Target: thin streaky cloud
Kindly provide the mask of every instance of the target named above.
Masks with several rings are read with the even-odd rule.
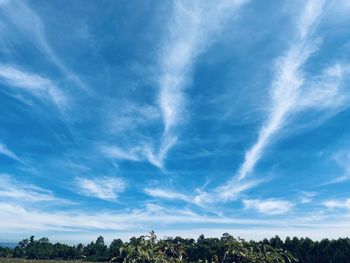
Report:
[[[186,194],[176,191],[163,188],[144,188],[145,193],[153,197],[156,197],[160,199],[169,200],[175,200],[173,201],[179,200],[202,207],[206,207],[211,204],[214,204],[219,202],[226,201],[225,197],[218,198],[218,194],[219,196],[221,192],[209,193],[199,188],[194,190],[194,194],[190,195],[191,194]],[[241,194],[247,190],[263,183],[268,179],[265,179],[265,181],[261,180],[236,180],[235,184],[231,186],[230,193],[230,200],[238,199]]]
[[[128,211],[113,212],[111,211],[83,212],[78,210],[60,211],[46,211],[35,209],[29,209],[19,204],[15,204],[6,202],[0,202],[0,215],[3,220],[0,221],[0,226],[4,234],[8,229],[13,233],[20,233],[24,229],[32,231],[62,231],[74,233],[78,233],[85,230],[94,230],[97,232],[102,230],[117,231],[115,230],[136,231],[142,231],[146,232],[150,228],[155,229],[159,228],[168,231],[172,228],[174,224],[182,223],[188,225],[195,224],[191,231],[198,230],[215,225],[215,229],[222,229],[220,235],[228,229],[233,228],[245,228],[250,225],[254,225],[256,229],[260,229],[269,230],[271,235],[275,235],[278,231],[282,232],[287,229],[293,229],[294,235],[303,235],[302,233],[312,233],[304,229],[316,229],[320,232],[326,229],[330,233],[339,229],[349,229],[349,225],[347,215],[342,214],[314,215],[309,215],[293,217],[284,216],[279,219],[256,219],[200,215],[190,210],[185,209],[181,210],[149,204],[143,209]],[[283,204],[281,200],[259,201],[250,200],[249,205],[256,207],[258,202],[263,212],[271,212],[272,207],[283,214],[285,210],[280,208]]]
[[[156,198],[170,200],[181,200],[187,202],[193,202],[193,200],[190,196],[180,193],[172,191],[168,189],[154,188],[147,188],[143,190],[145,191],[144,192],[149,195]]]
[[[231,190],[230,189],[237,179],[240,180],[244,179],[248,174],[252,172],[256,164],[263,155],[266,148],[270,143],[273,137],[283,126],[289,113],[293,111],[300,93],[300,89],[304,83],[304,78],[302,68],[303,64],[307,61],[311,54],[315,52],[317,48],[318,40],[312,37],[311,33],[322,15],[324,5],[324,1],[313,0],[309,0],[306,4],[297,24],[297,36],[289,49],[285,55],[278,59],[276,66],[276,71],[274,80],[271,87],[271,109],[265,123],[261,129],[256,143],[246,152],[244,161],[233,178],[225,185],[219,187],[219,191],[224,198],[229,199]]]
[[[69,80],[73,82],[79,87],[83,89],[87,90],[86,85],[81,81],[79,77],[70,70],[67,67],[62,61],[61,59],[52,48],[47,39],[45,35],[45,28],[43,23],[37,13],[28,6],[25,1],[11,0],[13,1],[5,1],[4,4],[0,5],[1,8],[0,11],[4,13],[13,24],[29,39],[34,42],[35,45],[47,55],[51,62],[59,68],[65,75]]]
[[[114,146],[106,145],[104,145],[99,147],[100,150],[103,155],[109,158],[125,160],[136,161],[140,161],[143,155],[139,152],[143,150],[139,147],[135,147],[126,149],[122,149],[118,147]]]
[[[94,213],[86,213],[79,211],[55,211],[47,212],[39,210],[29,210],[18,204],[0,202],[0,215],[2,219],[0,223],[1,229],[9,229],[16,230],[24,228],[29,229],[39,229],[47,231],[50,230],[76,230],[92,229],[99,230],[103,229],[108,230],[117,230],[144,229],[144,226],[152,225],[153,223],[165,225],[170,225],[175,223],[182,222],[189,224],[194,223],[204,224],[207,223],[222,224],[226,225],[235,223],[246,224],[250,222],[258,223],[260,220],[245,220],[233,218],[213,216],[202,216],[190,210],[182,209],[183,210],[167,208],[151,204],[147,204],[145,208],[136,210],[115,212],[109,211]],[[269,223],[260,221],[264,225]]]
[[[292,208],[293,206],[294,205],[290,202],[285,200],[273,199],[259,200],[261,199],[245,199],[241,202],[243,202],[245,209],[253,209],[263,214],[273,215],[284,214],[288,213]]]
[[[346,150],[341,150],[332,156],[332,160],[343,170],[341,174],[319,185],[322,186],[327,186],[333,184],[344,182],[350,180],[350,151]]]
[[[299,35],[285,56],[279,59],[276,68],[276,76],[271,88],[271,98],[272,102],[270,115],[268,117],[266,122],[260,131],[258,139],[251,149],[247,151],[244,161],[237,174],[238,178],[242,179],[253,170],[255,165],[262,155],[264,150],[271,140],[273,135],[278,132],[283,125],[289,112],[292,111],[304,82],[303,73],[301,68],[310,56],[315,50],[315,40],[309,38],[308,33],[312,26],[317,23],[318,19],[322,13],[322,8],[324,1],[309,0],[306,5],[305,10],[301,17],[298,27],[299,31]]]
[[[232,1],[223,1],[219,3],[212,1],[208,2],[196,1],[191,2],[181,1],[175,1],[171,18],[167,28],[168,32],[161,48],[160,63],[161,74],[157,81],[159,86],[158,102],[162,113],[162,117],[164,125],[164,130],[158,151],[154,153],[149,154],[154,163],[158,163],[161,168],[169,150],[176,144],[178,135],[178,126],[184,121],[187,104],[185,92],[191,81],[191,73],[196,62],[197,57],[213,42],[214,37],[222,28],[226,19],[241,7],[249,1],[242,0]]]
[[[350,130],[348,123],[350,112],[350,61],[347,56],[350,50],[348,5],[345,0],[325,1],[308,0],[288,1],[183,0],[132,6],[126,1],[109,1],[107,5],[81,0],[70,4],[50,1],[0,0],[0,236],[6,241],[20,240],[28,232],[62,242],[73,240],[84,242],[99,235],[119,237],[147,232],[152,229],[165,236],[178,234],[211,236],[227,232],[247,238],[254,236],[266,237],[284,234],[337,238],[350,230],[350,196],[346,191],[350,182],[349,150]],[[74,81],[75,77],[84,81],[94,94],[86,92]]]
[[[184,1],[176,1],[173,8],[172,15],[169,21],[163,43],[160,49],[159,62],[159,67],[160,75],[156,80],[159,87],[158,103],[161,113],[164,126],[164,130],[158,146],[148,143],[144,143],[130,149],[115,149],[113,154],[115,158],[137,161],[147,161],[160,169],[164,169],[164,162],[169,152],[178,141],[178,133],[179,127],[185,119],[186,106],[185,91],[190,84],[191,74],[195,65],[197,57],[204,52],[213,41],[215,34],[219,34],[220,30],[224,27],[224,22],[242,6],[249,1],[244,0],[223,1],[218,4],[212,1],[205,3],[198,1],[188,3]]]
[[[104,145],[99,147],[100,152],[105,156],[108,158],[120,160],[137,161],[147,161],[151,164],[161,169],[163,168],[162,165],[157,156],[154,155],[154,148],[149,144],[145,143],[139,146],[129,147],[127,147],[123,148],[111,145]]]
[[[331,209],[343,209],[350,210],[350,198],[348,199],[342,200],[336,199],[324,201],[323,204],[326,208]]]
[[[0,196],[1,200],[15,201],[18,203],[35,203],[42,202],[54,204],[60,204],[64,205],[71,204],[75,204],[75,202],[60,198],[56,197],[50,190],[44,189],[31,184],[25,184],[13,179],[11,175],[5,174],[0,174]]]
[[[144,191],[146,194],[156,199],[161,200],[174,201],[172,202],[182,201],[188,204],[196,205],[197,206],[203,208],[205,208],[205,210],[209,210],[209,209],[208,205],[215,202],[209,198],[212,198],[204,192],[199,189],[195,189],[194,192],[197,194],[186,194],[173,190],[165,188],[145,188]]]
[[[158,122],[160,119],[160,114],[159,109],[155,106],[147,104],[137,104],[127,100],[117,107],[118,114],[116,116],[116,110],[113,106],[113,110],[106,115],[107,128],[111,131],[112,134],[123,134],[134,131]]]
[[[224,186],[217,187],[214,192],[212,199],[218,201],[226,201],[238,199],[241,194],[246,191],[259,185],[265,181],[267,181],[267,179],[263,180],[241,180],[238,178],[234,178],[229,181],[229,183],[224,185]],[[221,198],[216,198],[219,196]]]
[[[312,192],[300,191],[299,194],[299,199],[300,203],[305,204],[310,203],[314,200],[313,199],[317,194],[316,192]]]
[[[11,89],[23,91],[31,94],[41,99],[50,101],[62,110],[68,106],[68,99],[66,95],[55,85],[53,81],[49,79],[32,72],[25,71],[16,67],[9,65],[0,65],[0,81],[8,85]]]
[[[329,110],[329,114],[333,109],[336,114],[340,109],[341,111],[344,107],[348,107],[348,103],[350,100],[350,93],[345,81],[349,79],[350,65],[343,63],[334,63],[323,70],[321,74],[311,79],[306,81],[305,85],[304,85],[297,102],[295,106],[295,111],[300,110],[313,109],[320,110],[325,109]]]
[[[123,192],[126,186],[126,184],[124,180],[120,178],[114,177],[101,177],[89,179],[79,177],[81,178],[76,178],[77,183],[78,191],[83,195],[108,201],[112,201],[117,199],[119,193]]]
[[[8,157],[21,163],[23,162],[17,155],[16,153],[11,150],[4,144],[0,142],[0,154],[4,155]]]

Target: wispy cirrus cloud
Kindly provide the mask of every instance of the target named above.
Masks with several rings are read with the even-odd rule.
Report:
[[[125,101],[119,105],[116,109],[114,108],[112,112],[106,118],[107,126],[111,133],[119,135],[122,134],[133,132],[136,130],[141,129],[155,123],[159,121],[160,117],[160,113],[157,107],[149,104],[140,104],[134,103],[130,101]],[[115,113],[117,109],[118,114]]]
[[[144,142],[132,147],[116,147],[108,146],[102,148],[103,152],[108,154],[106,156],[122,159],[136,161],[147,161],[160,169],[164,169],[164,163],[169,151],[178,141],[179,127],[183,124],[186,119],[186,113],[187,103],[185,91],[191,85],[191,74],[198,58],[214,41],[218,41],[220,32],[225,25],[225,22],[243,6],[250,1],[247,0],[227,0],[219,3],[212,1],[207,2],[195,1],[189,3],[185,1],[177,1],[173,3],[172,12],[166,27],[164,39],[161,45],[158,60],[158,75],[156,78],[156,83],[159,88],[157,99],[157,103],[161,113],[161,117],[164,127],[159,143]],[[139,119],[139,114],[134,114],[130,117],[119,114],[116,118],[115,125],[116,129],[130,128],[138,121],[142,122],[145,118]],[[156,115],[152,108],[152,116]]]
[[[125,148],[117,147],[118,146],[104,145],[100,146],[99,148],[102,154],[108,158],[121,160],[138,161],[147,161],[153,165],[161,169],[163,168],[163,166],[158,157],[154,155],[154,148],[148,143],[144,143],[139,146],[123,147]],[[162,156],[162,153],[159,154]]]
[[[271,109],[266,122],[261,129],[257,141],[247,152],[243,163],[236,174],[239,179],[243,179],[253,170],[256,163],[261,157],[266,146],[271,142],[272,138],[283,126],[289,113],[294,110],[301,88],[304,82],[304,76],[301,68],[311,55],[317,48],[318,41],[310,36],[312,32],[323,12],[324,1],[308,0],[297,25],[297,35],[295,41],[285,55],[278,59],[276,66],[276,73],[271,88]]]
[[[239,219],[228,218],[224,217],[202,216],[190,210],[184,209],[173,209],[152,204],[146,204],[144,208],[140,209],[134,209],[130,211],[123,211],[115,212],[109,211],[94,213],[86,213],[79,211],[55,211],[47,212],[39,210],[30,210],[20,205],[10,203],[0,202],[0,215],[3,220],[0,221],[1,230],[6,229],[19,230],[23,229],[38,230],[61,230],[72,231],[92,229],[99,230],[141,230],[148,231],[148,227],[158,225],[169,225],[180,222],[189,224],[194,223],[202,224],[209,223],[232,224],[236,222],[244,224],[246,221]]]
[[[236,199],[244,192],[259,185],[265,181],[267,181],[267,179],[263,180],[262,179],[258,180],[249,180],[236,178],[232,178],[229,183],[222,186],[217,187],[211,195],[213,195],[212,200],[223,202]]]
[[[147,195],[157,198],[161,199],[170,200],[181,200],[186,202],[191,203],[194,201],[192,197],[185,194],[184,194],[167,189],[157,188],[145,188],[144,191]]]
[[[343,170],[342,174],[334,178],[329,180],[321,185],[322,186],[324,186],[337,183],[348,181],[350,180],[350,151],[346,150],[341,150],[332,156],[333,161]]]
[[[157,80],[159,87],[158,103],[161,111],[164,126],[164,130],[158,150],[149,154],[154,163],[158,163],[161,168],[168,152],[177,142],[178,126],[185,120],[186,104],[186,98],[185,91],[190,84],[191,80],[190,76],[192,72],[198,56],[211,44],[224,25],[225,21],[241,7],[249,1],[244,0],[220,1],[219,3],[212,0],[208,2],[196,1],[191,2],[181,1],[175,1],[171,17],[168,24],[167,33],[160,49],[159,64],[160,74]]]
[[[309,95],[303,93],[302,89],[306,82],[303,67],[313,53],[317,51],[320,41],[315,35],[316,28],[322,18],[326,2],[324,1],[308,0],[304,6],[296,26],[296,35],[288,51],[276,61],[275,76],[270,89],[271,106],[266,121],[261,128],[256,143],[246,152],[244,160],[234,177],[227,183],[218,188],[221,196],[226,199],[230,199],[231,189],[237,180],[242,180],[253,171],[256,164],[262,157],[267,146],[272,142],[273,138],[282,129],[291,113],[298,111],[307,107],[324,107],[324,104],[320,105],[318,101],[330,96],[336,97],[338,85],[335,85],[338,80],[337,71],[337,66],[329,70],[319,79],[324,85],[319,85],[318,89],[308,89]],[[324,77],[328,74],[328,78]],[[333,101],[329,100],[330,104]]]
[[[34,73],[25,71],[16,67],[9,65],[0,65],[0,81],[6,84],[12,90],[17,91],[21,91],[26,92],[42,100],[47,100],[53,103],[62,110],[68,106],[68,99],[60,89],[55,85],[53,81],[49,79]]]
[[[330,113],[332,109],[336,114],[338,109],[340,110],[347,106],[350,99],[350,93],[346,84],[346,82],[349,78],[350,64],[337,62],[325,68],[320,74],[305,81],[305,85],[303,85],[302,89],[298,98],[298,101],[295,106],[295,111],[315,109],[318,110],[328,110]]]
[[[220,192],[210,193],[206,192],[199,188],[195,189],[193,194],[186,194],[176,191],[164,188],[144,188],[145,193],[153,197],[166,200],[174,200],[174,201],[178,200],[193,204],[199,206],[203,207],[212,204],[224,201],[226,201],[225,197],[218,198],[218,195],[220,195]],[[263,180],[247,180],[239,181],[237,180],[235,184],[231,187],[231,191],[230,200],[238,199],[241,193],[264,182]]]
[[[90,234],[123,235],[153,229],[165,235],[183,233],[194,236],[201,232],[207,236],[230,231],[235,235],[245,232],[244,238],[254,235],[271,236],[283,234],[338,237],[350,230],[349,216],[350,210],[345,187],[319,187],[314,183],[327,173],[334,182],[348,183],[350,159],[345,152],[329,162],[324,158],[330,150],[348,140],[347,118],[349,114],[349,64],[346,56],[350,47],[347,36],[349,25],[345,16],[338,20],[333,9],[341,0],[335,2],[306,0],[278,3],[254,1],[215,0],[171,1],[165,4],[140,5],[137,15],[129,5],[110,3],[114,12],[105,12],[105,6],[90,2],[82,10],[79,3],[68,5],[47,2],[43,5],[25,0],[0,0],[0,80],[0,133],[4,143],[0,145],[1,169],[14,175],[0,181],[0,236],[16,239],[29,231],[45,236],[77,238]],[[96,96],[87,96],[71,89],[75,84],[73,69],[83,73],[96,88]],[[13,99],[9,95],[40,108],[13,105]],[[240,165],[231,180],[230,162]],[[69,202],[59,197],[80,201],[79,206],[68,206]],[[55,106],[68,110],[59,118]],[[274,82],[260,86],[270,79],[270,72]],[[168,23],[163,25],[165,15],[170,17]],[[281,142],[273,149],[272,145],[281,138]],[[220,118],[229,107],[230,114]],[[268,63],[279,55],[273,66]],[[255,129],[262,116],[265,120]],[[37,186],[23,181],[38,182]],[[268,155],[268,161],[258,165]],[[163,42],[157,41],[163,33]],[[317,37],[325,35],[323,42]]]
[[[183,231],[192,238],[193,233],[199,234],[204,232],[208,236],[221,236],[223,232],[241,233],[248,238],[259,239],[271,236],[280,235],[308,236],[316,238],[333,237],[338,237],[344,235],[344,229],[350,229],[347,215],[331,214],[326,215],[322,214],[317,214],[293,217],[287,215],[277,219],[263,219],[239,218],[223,216],[216,216],[201,215],[190,210],[186,209],[173,209],[151,204],[146,204],[145,208],[119,212],[109,211],[85,212],[79,210],[59,211],[47,211],[35,209],[29,209],[21,205],[4,202],[0,202],[0,233],[3,234],[9,233],[22,235],[24,230],[37,232],[58,231],[57,234],[64,232],[71,237],[79,233],[79,240],[73,240],[82,242],[81,236],[90,233],[99,233],[103,230],[114,231],[127,231],[131,237],[135,232],[143,234],[151,229],[155,229],[159,233],[163,233],[167,236],[172,233],[177,236],[181,229],[177,228],[176,233],[172,232],[173,226],[182,223],[183,228],[187,230],[190,225],[191,233]],[[272,207],[276,208],[284,204],[278,204],[275,199],[273,204],[266,204],[262,211],[271,211]],[[249,233],[250,227],[253,223],[254,231]],[[238,232],[236,231],[244,229],[248,231]],[[281,209],[279,211],[283,214],[285,210]],[[263,234],[259,233],[263,230]]]
[[[71,201],[64,199],[59,198],[54,195],[52,191],[38,187],[34,185],[30,184],[25,184],[13,179],[10,175],[6,174],[0,174],[0,198],[3,200],[16,201],[17,203],[32,202],[48,202],[54,204],[74,204]]]
[[[300,203],[305,204],[310,203],[314,200],[313,199],[317,194],[316,192],[312,192],[300,191],[299,194],[299,199]]]
[[[87,196],[101,199],[109,201],[112,201],[117,199],[119,193],[123,192],[126,186],[126,184],[123,179],[115,177],[101,177],[89,179],[79,177],[81,178],[76,178],[78,190],[81,194]]]
[[[125,148],[123,149],[116,146],[104,145],[99,147],[100,150],[105,156],[109,158],[125,160],[136,161],[140,161],[143,157],[143,152],[142,154],[143,148],[141,147],[132,147],[127,149]]]
[[[203,208],[204,207],[208,207],[208,204],[210,204],[214,202],[211,198],[213,197],[209,195],[205,192],[204,192],[200,189],[196,189],[194,190],[195,194],[188,194],[182,193],[178,191],[169,189],[170,188],[154,188],[156,187],[150,188],[144,188],[144,192],[148,195],[157,199],[158,200],[165,200],[177,202],[178,201],[182,201],[186,203],[195,205]]]
[[[292,208],[293,206],[291,202],[283,200],[275,199],[268,199],[264,200],[256,199],[245,199],[241,202],[243,202],[245,209],[252,209],[264,214],[273,215],[285,214],[289,212]]]
[[[157,124],[160,119],[160,113],[158,108],[149,104],[137,104],[130,101],[127,101],[120,104],[118,108],[118,114],[115,114],[115,110],[106,117],[107,121],[107,128],[111,134],[129,138],[133,138],[134,142],[132,144],[128,143],[120,143],[120,145],[110,144],[103,143],[98,146],[99,150],[105,157],[118,160],[141,161],[149,162],[157,167],[162,168],[162,166],[158,159],[154,155],[154,147],[151,139],[147,138],[143,135],[140,135],[139,130],[145,129]]]
[[[81,88],[86,89],[85,85],[79,78],[76,74],[72,73],[52,48],[47,39],[45,35],[45,28],[43,23],[37,13],[30,8],[25,1],[12,0],[14,1],[4,1],[0,6],[0,12],[14,25],[22,32],[22,34],[35,44],[37,48],[47,55],[51,62],[55,65],[65,74],[68,79],[72,81]]]
[[[4,144],[0,142],[0,154],[4,155],[10,158],[19,162],[23,162],[17,155],[16,153],[11,150]]]
[[[350,210],[350,197],[349,199],[335,200],[330,200],[323,202],[323,205],[329,209],[345,209]]]

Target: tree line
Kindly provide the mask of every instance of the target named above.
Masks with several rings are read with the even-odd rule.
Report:
[[[273,262],[332,263],[350,263],[350,238],[343,238],[336,240],[323,239],[322,241],[314,241],[308,238],[292,238],[287,237],[284,241],[277,236],[257,242],[255,241],[246,241],[242,239],[234,237],[226,233],[220,238],[206,238],[202,235],[196,240],[189,238],[184,239],[180,237],[171,238],[157,239],[156,234],[152,232],[148,235],[137,237],[132,237],[128,242],[124,242],[120,239],[114,239],[109,246],[106,245],[102,236],[98,237],[97,240],[86,245],[80,244],[73,246],[60,243],[53,244],[46,238],[35,239],[33,235],[28,239],[22,239],[15,248],[0,248],[0,257],[7,257],[33,259],[53,259],[72,260],[77,259],[90,261],[109,262],[133,262],[158,263],[203,262],[214,263],[245,262],[254,262],[258,263]]]

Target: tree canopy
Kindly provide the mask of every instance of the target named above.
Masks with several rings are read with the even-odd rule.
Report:
[[[213,263],[244,262],[260,263],[267,262],[284,262],[323,263],[329,262],[346,263],[350,262],[350,240],[346,238],[335,240],[331,240],[325,239],[321,241],[314,241],[308,238],[291,238],[287,237],[284,241],[278,236],[257,242],[253,241],[246,241],[239,238],[235,238],[231,235],[227,233],[223,234],[221,238],[207,238],[202,235],[196,240],[189,238],[181,238],[181,237],[158,239],[153,231],[147,235],[138,237],[132,237],[128,242],[124,242],[120,239],[115,239],[107,246],[102,236],[98,237],[95,242],[92,242],[86,245],[80,244],[73,246],[60,243],[51,243],[47,237],[36,239],[32,236],[19,242],[17,246],[13,249],[9,248],[0,248],[0,257],[9,257],[33,259],[58,259],[71,260],[76,259],[105,262],[134,262],[157,263],[204,262]]]

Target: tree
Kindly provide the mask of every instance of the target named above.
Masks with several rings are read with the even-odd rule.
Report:
[[[122,240],[120,239],[114,239],[111,243],[108,249],[108,257],[112,259],[117,262],[118,262],[117,259],[121,259],[121,249],[123,248],[124,244]]]

